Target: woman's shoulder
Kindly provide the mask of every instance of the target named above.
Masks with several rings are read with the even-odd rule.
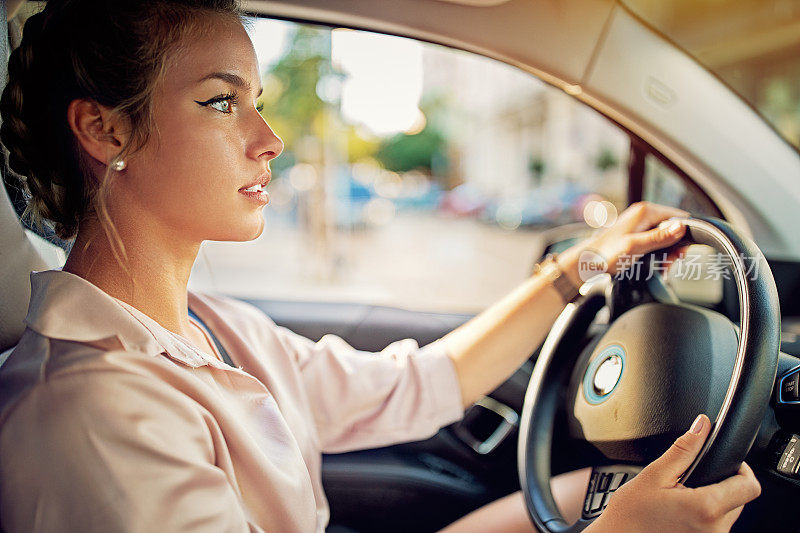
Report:
[[[231,334],[253,341],[266,341],[275,338],[280,328],[268,315],[254,304],[222,294],[198,291],[189,291],[188,299],[190,308],[205,322],[223,336]]]
[[[275,324],[263,311],[256,306],[248,302],[230,296],[215,292],[195,290],[188,290],[188,297],[190,308],[196,308],[198,304],[212,310],[219,315],[223,315],[227,318],[241,318],[247,320],[264,321]]]
[[[298,361],[303,358],[300,354],[308,354],[316,342],[294,332],[286,327],[279,325],[254,304],[224,295],[189,291],[189,305],[219,337],[225,345],[225,340],[232,340],[231,344],[243,341],[262,363],[271,363],[270,368],[274,371],[287,370],[286,362],[290,362],[290,371],[299,371]],[[328,344],[347,344],[333,335],[326,335]],[[346,350],[353,350],[348,345]]]
[[[185,379],[174,365],[164,358],[143,352],[116,347],[110,342],[106,346],[75,341],[49,338],[27,328],[19,342],[0,369],[0,428],[4,425],[11,414],[22,403],[38,403],[42,408],[42,416],[49,417],[67,403],[98,402],[98,406],[108,405],[108,396],[118,399],[124,399],[152,383],[165,385],[176,380]],[[53,403],[41,401],[52,396]]]
[[[66,501],[73,490],[85,494],[89,500],[103,498],[92,491],[115,490],[115,481],[125,483],[124,478],[114,480],[121,470],[152,466],[162,460],[173,466],[180,464],[179,460],[191,456],[213,461],[212,420],[198,402],[180,386],[172,386],[166,359],[124,350],[105,350],[52,340],[54,350],[68,350],[73,364],[42,365],[47,356],[31,351],[23,344],[18,345],[17,352],[0,371],[2,406],[0,417],[0,482],[3,487],[3,503],[39,498]]]

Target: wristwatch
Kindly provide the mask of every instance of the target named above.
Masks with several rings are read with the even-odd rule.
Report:
[[[560,294],[565,304],[572,302],[579,294],[579,287],[576,287],[573,283],[565,274],[556,260],[558,254],[550,254],[542,262],[535,265],[533,270],[533,274],[543,276]]]

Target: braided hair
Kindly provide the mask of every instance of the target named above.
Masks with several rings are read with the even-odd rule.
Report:
[[[108,108],[126,120],[130,127],[130,139],[120,150],[119,158],[129,155],[145,145],[155,131],[152,113],[152,96],[168,65],[168,59],[192,36],[207,27],[214,15],[230,16],[242,21],[237,0],[49,0],[43,10],[26,20],[21,45],[10,54],[7,83],[0,99],[0,140],[8,151],[8,165],[28,202],[22,215],[39,227],[49,221],[56,235],[65,240],[74,238],[84,217],[97,216],[114,250],[126,254],[107,212],[105,198],[114,175],[108,168],[103,176],[91,175],[85,156],[67,121],[67,108],[74,99],[88,99]]]

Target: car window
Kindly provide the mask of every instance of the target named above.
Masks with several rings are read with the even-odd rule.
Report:
[[[721,302],[723,297],[723,283],[728,275],[723,268],[721,254],[709,246],[703,245],[692,245],[686,252],[686,258],[678,260],[669,267],[665,281],[680,301],[714,308]],[[695,215],[722,217],[718,208],[696,184],[666,165],[663,161],[652,153],[648,153],[645,157],[643,184],[643,199],[665,205],[681,208]]]
[[[494,302],[530,274],[532,263],[541,255],[543,231],[567,224],[610,225],[626,204],[628,135],[595,111],[521,70],[477,55],[405,38],[256,18],[250,28],[263,73],[263,116],[286,143],[284,152],[272,162],[271,202],[265,208],[266,229],[256,241],[241,243],[205,242],[191,281],[193,287],[214,289],[234,296],[286,300],[360,302],[442,312],[477,312]]]
[[[645,165],[643,185],[643,199],[656,203],[680,208],[689,212],[693,215],[699,215],[717,217],[722,218],[718,208],[696,184],[676,172],[651,153],[645,155]]]

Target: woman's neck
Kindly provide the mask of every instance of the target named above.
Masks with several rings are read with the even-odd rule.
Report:
[[[79,232],[68,258],[62,270],[75,274],[87,280],[108,294],[133,306],[166,328],[178,334],[187,335],[193,331],[187,312],[187,286],[190,273],[201,243],[181,243],[156,232],[136,230],[128,231],[118,227],[120,239],[124,243],[127,260],[123,259],[125,269],[117,259],[105,234],[96,225],[87,227]]]

